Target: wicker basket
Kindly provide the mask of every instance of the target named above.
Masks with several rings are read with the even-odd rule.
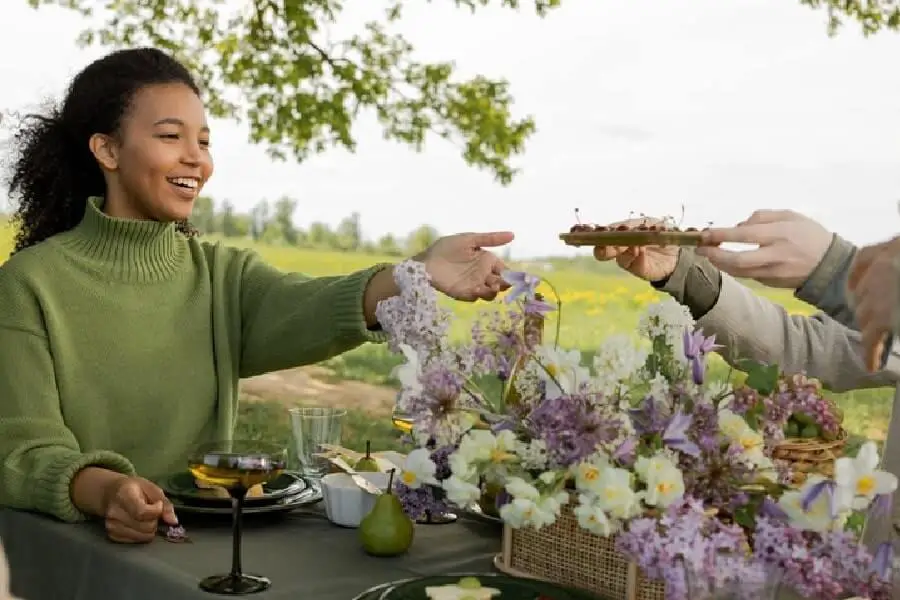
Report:
[[[502,553],[495,558],[495,567],[502,572],[515,576],[546,580],[562,585],[586,590],[609,600],[664,600],[664,585],[660,582],[649,580],[642,576],[637,566],[615,550],[615,536],[606,538],[590,533],[579,526],[570,504],[565,506],[556,522],[539,530],[531,528],[514,529],[504,525]]]
[[[791,469],[792,481],[793,485],[802,485],[810,474],[819,474],[829,478],[833,477],[835,460],[843,455],[848,438],[847,432],[842,429],[836,439],[832,441],[827,441],[820,439],[789,438],[778,444],[773,451],[773,458],[779,460],[786,461]]]

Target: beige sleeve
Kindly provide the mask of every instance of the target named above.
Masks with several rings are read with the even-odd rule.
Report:
[[[0,546],[0,600],[18,600],[16,597],[12,596],[10,589],[10,579],[9,566],[1,543]]]
[[[731,364],[742,359],[749,359],[779,366],[786,373],[803,372],[820,380],[828,388],[837,392],[853,389],[879,387],[897,384],[900,380],[900,355],[895,347],[884,370],[873,374],[867,371],[862,360],[859,333],[849,329],[821,312],[811,317],[788,314],[783,307],[757,294],[730,276],[723,274],[720,294],[716,304],[697,324],[707,335],[715,334],[718,343],[724,346],[719,353]]]

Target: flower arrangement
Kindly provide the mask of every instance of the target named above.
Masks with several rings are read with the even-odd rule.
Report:
[[[816,387],[804,378],[779,378],[778,368],[759,366],[751,370],[747,386],[734,391],[728,384],[707,381],[705,359],[718,345],[696,328],[687,310],[672,301],[651,305],[639,323],[640,342],[626,336],[609,337],[586,366],[580,352],[560,350],[557,339],[547,344],[542,336],[544,316],[563,307],[546,302],[535,290],[542,280],[526,273],[503,273],[512,288],[505,296],[502,310],[489,311],[474,325],[469,343],[452,344],[447,335],[451,314],[440,307],[423,265],[407,260],[393,271],[401,294],[381,303],[376,312],[393,348],[407,360],[396,372],[401,385],[398,407],[413,419],[412,450],[396,490],[410,516],[478,503],[487,487],[501,490],[496,499],[501,519],[512,528],[548,526],[568,504],[581,527],[599,536],[616,535],[617,548],[651,576],[665,580],[668,599],[686,599],[687,573],[724,586],[732,575],[742,581],[767,580],[760,573],[777,572],[782,583],[809,597],[832,599],[849,593],[877,598],[886,593],[891,544],[882,544],[874,557],[856,539],[860,517],[866,510],[883,510],[897,486],[896,478],[879,470],[875,444],[866,444],[855,459],[839,458],[833,479],[812,475],[801,489],[790,489],[787,469],[770,456],[794,415],[803,414],[823,432],[831,431],[836,421]]]

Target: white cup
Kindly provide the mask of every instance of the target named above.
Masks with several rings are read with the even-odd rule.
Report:
[[[351,476],[345,473],[330,473],[321,480],[327,518],[333,523],[342,527],[355,528],[359,526],[362,520],[374,507],[376,496],[362,489],[352,480]],[[381,490],[385,490],[389,480],[389,474],[377,472],[363,472],[358,474]]]

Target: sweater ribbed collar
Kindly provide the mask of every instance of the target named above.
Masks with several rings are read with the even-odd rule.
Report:
[[[92,266],[101,270],[108,276],[129,281],[156,281],[168,278],[177,270],[186,253],[185,237],[176,230],[174,222],[165,223],[156,221],[110,217],[102,211],[104,198],[92,197],[87,200],[84,217],[77,226],[62,236],[60,242],[69,249],[87,258]]]

